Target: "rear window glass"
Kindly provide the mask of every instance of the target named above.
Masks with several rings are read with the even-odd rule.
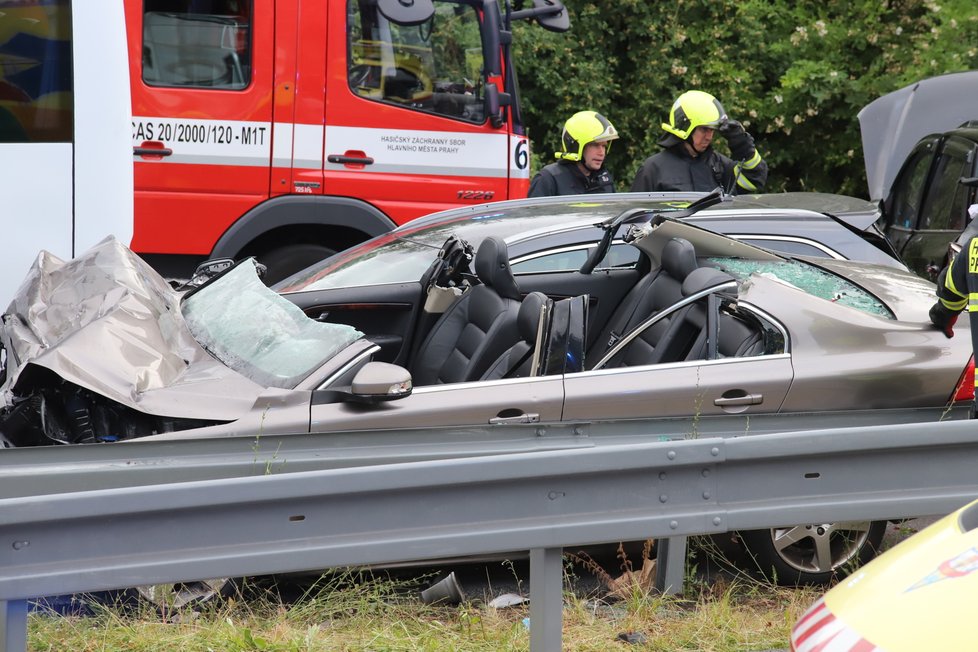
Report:
[[[734,258],[718,258],[709,258],[711,264],[739,279],[745,279],[754,273],[780,281],[819,298],[838,303],[871,314],[891,319],[895,318],[893,314],[878,298],[842,277],[799,261],[763,261]]]

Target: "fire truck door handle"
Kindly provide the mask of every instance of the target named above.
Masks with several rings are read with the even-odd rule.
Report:
[[[336,164],[343,164],[347,165],[351,164],[358,165],[369,165],[374,163],[374,159],[368,156],[360,157],[334,154],[327,156],[327,161]]]
[[[134,147],[133,152],[134,156],[155,156],[164,157],[172,155],[173,153],[172,149],[166,148],[135,147]]]

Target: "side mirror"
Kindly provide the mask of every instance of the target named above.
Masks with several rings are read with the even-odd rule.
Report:
[[[434,8],[432,0],[377,0],[377,7],[381,14],[390,21],[400,25],[412,26],[421,24],[430,20],[434,13]]]
[[[233,266],[235,261],[231,258],[220,258],[207,260],[198,265],[194,272],[189,284],[194,285],[199,285],[211,278],[218,275]]]
[[[499,92],[498,88],[492,83],[486,83],[485,90],[486,112],[493,127],[498,128],[502,127],[505,123],[505,117],[503,107],[511,104],[512,100],[510,94]]]
[[[413,382],[410,372],[402,367],[384,362],[369,362],[362,367],[353,378],[350,389],[350,398],[356,401],[370,403],[396,400],[409,396],[413,390]]]
[[[549,31],[558,32],[565,32],[569,30],[570,24],[569,14],[560,0],[533,0],[534,8],[511,13],[511,20],[530,19],[536,19],[540,26]]]

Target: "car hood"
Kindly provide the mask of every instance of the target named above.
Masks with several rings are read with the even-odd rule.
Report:
[[[973,648],[973,634],[969,623],[978,582],[978,530],[975,526],[978,502],[949,515],[898,545],[859,570],[826,594],[820,615],[797,624],[793,636],[796,644],[804,638],[807,642],[795,649],[833,651],[858,649],[854,642],[861,638],[867,643],[859,649],[900,650],[935,650],[968,649]]]
[[[248,411],[264,388],[212,358],[193,338],[180,312],[180,296],[149,266],[118,241],[110,237],[68,263],[42,250],[2,319],[0,339],[6,351],[6,378],[0,390],[5,405],[11,405],[34,379],[38,368],[45,368],[65,380],[144,413],[163,416],[232,421]]]
[[[925,135],[951,130],[972,119],[978,119],[978,71],[968,71],[925,79],[878,98],[858,112],[870,198],[875,201],[885,199],[896,175],[915,144]]]

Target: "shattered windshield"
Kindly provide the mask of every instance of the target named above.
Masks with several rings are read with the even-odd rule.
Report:
[[[318,322],[306,316],[298,307],[265,286],[259,278],[253,260],[247,260],[185,298],[181,305],[183,316],[192,334],[202,347],[230,368],[265,387],[293,388],[303,379],[342,349],[362,337],[362,333],[350,326]]]
[[[741,280],[748,278],[752,274],[758,274],[785,283],[814,296],[875,315],[895,319],[893,313],[877,298],[851,282],[837,275],[797,260],[765,261],[736,258],[716,257],[708,260],[722,270]]]

